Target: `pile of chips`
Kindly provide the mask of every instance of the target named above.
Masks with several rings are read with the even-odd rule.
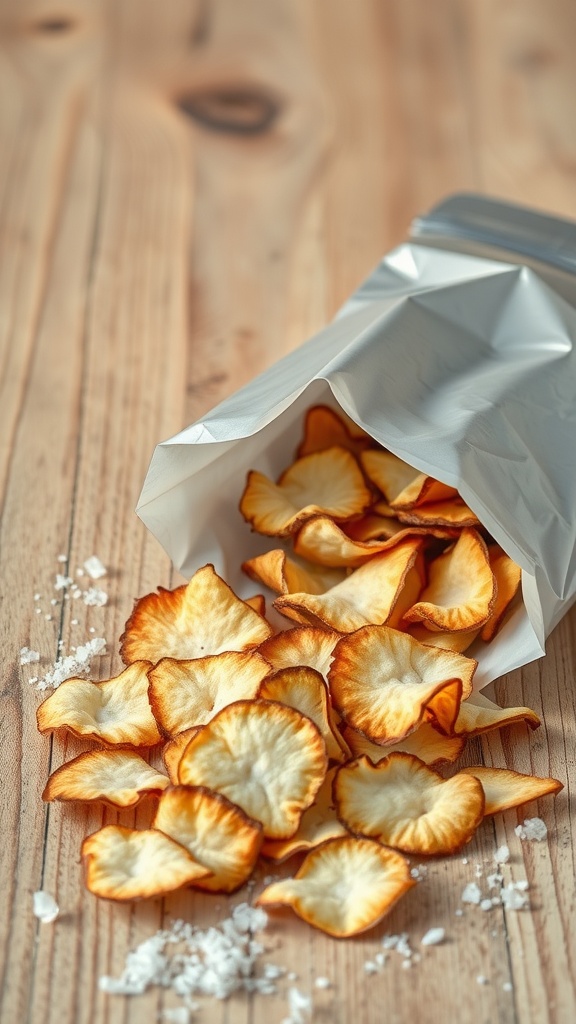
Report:
[[[124,901],[160,895],[185,886],[229,894],[248,881],[260,856],[276,864],[300,854],[295,876],[268,884],[257,900],[262,907],[287,905],[311,925],[337,937],[351,936],[375,925],[414,883],[406,855],[452,855],[471,839],[483,817],[560,790],[560,782],[482,766],[441,774],[437,767],[455,762],[469,737],[519,720],[538,727],[539,719],[528,707],[502,709],[472,689],[476,661],[462,654],[474,640],[490,642],[519,597],[520,570],[491,539],[455,490],[407,466],[342,415],[319,405],[309,411],[297,459],[275,483],[257,471],[250,472],[240,507],[245,519],[261,534],[282,539],[277,547],[244,563],[246,574],[277,593],[274,608],[297,624],[276,633],[265,617],[264,597],[240,600],[209,564],[198,570],[187,585],[150,594],[137,601],[120,642],[125,671],[102,683],[73,678],[61,684],[37,711],[40,732],[68,731],[99,744],[53,772],[43,799],[99,801],[116,808],[131,807],[147,796],[157,802],[150,828],[139,830],[108,824],[82,843],[88,888],[100,897]],[[142,753],[161,744],[165,771],[156,771]]]

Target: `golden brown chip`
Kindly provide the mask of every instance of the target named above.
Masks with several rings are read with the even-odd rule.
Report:
[[[367,451],[361,454],[362,465],[368,477],[380,490],[391,507],[395,509],[410,509],[425,503],[445,501],[457,497],[458,490],[418,471],[390,452],[380,451]]]
[[[257,594],[245,599],[245,603],[262,617],[264,617],[266,608],[264,595],[260,594]]]
[[[243,652],[227,652],[217,655],[183,661],[163,658],[149,673],[149,700],[157,722],[166,736],[172,736],[198,725],[204,725],[221,709],[234,701],[256,697],[261,681],[270,671],[270,666],[257,651]]]
[[[181,757],[189,742],[198,732],[201,727],[197,726],[186,730],[178,734],[164,745],[162,752],[163,761],[167,770],[170,781],[173,785],[178,785],[179,781],[178,774],[178,769]]]
[[[275,670],[297,666],[308,666],[315,669],[326,679],[331,662],[334,648],[341,636],[338,632],[324,628],[298,626],[279,633],[265,641],[259,648],[259,652]]]
[[[347,835],[348,832],[336,816],[332,796],[332,786],[336,768],[332,768],[328,772],[313,804],[303,814],[297,830],[290,838],[283,840],[265,840],[261,851],[263,856],[279,863],[298,853],[314,848],[329,839]]]
[[[336,708],[348,723],[379,744],[396,743],[412,732],[431,714],[446,732],[453,732],[462,694],[467,696],[471,691],[476,662],[459,654],[420,644],[407,634],[382,626],[367,626],[340,640],[334,650],[334,659],[328,675],[330,691]]]
[[[534,711],[526,707],[518,707],[502,708],[491,701],[482,693],[475,692],[462,702],[454,729],[455,733],[466,736],[474,735],[486,732],[523,721],[533,729],[537,728],[540,724],[540,719]]]
[[[245,519],[260,533],[273,536],[286,536],[294,532],[307,519],[316,514],[328,514],[341,522],[361,514],[372,502],[372,495],[365,485],[363,476],[353,455],[342,448],[335,447],[300,458],[284,472],[276,484],[257,471],[251,471],[240,504],[240,509]]]
[[[120,652],[125,664],[143,658],[154,664],[166,656],[184,660],[218,654],[226,651],[242,651],[256,646],[273,633],[272,628],[263,617],[236,596],[229,586],[216,574],[212,565],[206,565],[197,571],[188,584],[171,591],[160,588],[158,592],[149,594],[137,601],[121,638]]]
[[[52,773],[42,795],[44,801],[99,801],[117,807],[132,807],[148,795],[159,795],[169,784],[169,779],[154,769],[136,752],[124,750],[96,750],[83,753],[61,766]]]
[[[195,883],[209,875],[208,869],[194,860],[186,849],[158,830],[138,831],[116,825],[108,825],[86,838],[82,845],[82,853],[85,863],[87,888],[97,896],[118,901],[143,899],[161,895]]]
[[[368,623],[385,623],[397,625],[421,588],[421,538],[411,538],[374,557],[324,594],[316,595],[297,593],[277,598],[273,604],[281,613],[300,622],[331,627],[343,633],[352,631]]]
[[[63,682],[37,709],[38,730],[43,733],[59,730],[67,730],[78,736],[97,740],[106,745],[126,745],[148,747],[154,745],[162,739],[148,701],[148,681],[147,672],[151,666],[148,661],[139,661],[132,664],[117,676],[102,682],[95,683],[85,679],[75,678]]]
[[[152,825],[187,849],[195,860],[210,870],[210,876],[197,881],[197,887],[218,892],[233,892],[248,879],[256,863],[262,842],[262,826],[246,816],[244,812],[221,795],[202,787],[177,786],[163,793]]]
[[[358,934],[376,925],[392,907],[415,883],[411,877],[408,863],[403,857],[371,841],[346,837],[329,840],[309,853],[294,878],[288,878],[268,886],[257,900],[257,905],[269,907],[289,905],[297,915],[314,927],[334,937],[347,937]]]
[[[497,544],[488,548],[491,568],[496,580],[497,588],[497,596],[489,619],[482,629],[481,639],[486,642],[490,642],[496,634],[503,623],[507,611],[520,586],[521,578],[521,569]]]
[[[439,501],[418,506],[409,510],[397,509],[398,519],[403,523],[418,526],[432,526],[452,528],[456,527],[465,528],[477,527],[481,525],[477,517],[461,498],[456,497],[445,501]],[[375,506],[379,510],[379,506]]]
[[[310,667],[293,667],[280,670],[266,677],[260,686],[258,696],[264,699],[275,701],[293,708],[312,720],[319,730],[326,746],[326,750],[329,760],[342,761],[350,756],[350,752],[339,733],[329,700],[327,687],[321,674]]]
[[[432,766],[444,763],[452,763],[459,757],[465,747],[465,736],[448,736],[440,732],[431,722],[423,722],[418,728],[396,744],[379,745],[372,742],[365,736],[348,726],[343,727],[342,735],[355,757],[365,755],[375,764],[390,753],[397,751],[413,754],[418,757],[426,764]]]
[[[298,458],[336,446],[350,450],[356,454],[372,443],[372,438],[349,417],[341,409],[339,413],[324,405],[319,405],[310,408],[306,413],[304,429],[304,438],[297,451]]]
[[[429,583],[420,596],[420,600],[405,614],[404,621],[408,623],[423,622],[431,628],[446,631],[464,632],[480,628],[490,615],[496,598],[496,584],[490,565],[485,543],[475,530],[464,528],[458,541],[447,551],[435,559],[429,566]]]
[[[239,701],[224,708],[191,740],[180,761],[179,780],[183,785],[204,786],[222,793],[264,827],[264,835],[273,838],[286,838],[296,830],[302,813],[313,802],[326,773],[327,759],[324,742],[316,726],[307,718],[293,709],[274,702],[259,699],[251,701]]]
[[[485,815],[491,815],[540,798],[549,794],[555,794],[563,788],[563,784],[559,780],[532,776],[505,769],[492,768],[483,766],[475,766],[462,769],[459,775],[476,778],[480,783],[483,789],[485,797]]]
[[[275,549],[242,563],[242,570],[254,580],[265,585],[278,594],[289,594],[295,592],[302,592],[321,594],[342,580],[345,574],[341,569],[320,568],[316,564],[298,562],[291,558],[282,549]]]
[[[456,632],[444,632],[434,631],[430,629],[423,623],[414,623],[407,630],[416,640],[427,645],[453,651],[459,653],[464,653],[471,645],[479,634],[479,628],[468,631]]]
[[[375,765],[366,757],[361,757],[342,766],[337,770],[333,791],[339,817],[351,831],[378,839],[381,843],[407,852],[423,855],[453,854],[470,840],[484,815],[484,796],[481,784],[469,785],[474,776],[460,773],[447,781],[415,756],[398,752],[389,755]]]

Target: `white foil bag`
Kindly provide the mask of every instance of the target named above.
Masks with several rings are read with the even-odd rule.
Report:
[[[467,653],[479,660],[476,688],[542,655],[546,637],[575,598],[576,583],[576,225],[475,196],[457,196],[441,204],[414,225],[412,239],[387,255],[329,326],[179,434],[156,447],[136,511],[186,577],[209,561],[242,597],[256,590],[240,571],[240,562],[279,543],[251,532],[237,509],[249,469],[255,468],[274,478],[293,460],[307,407],[321,402],[340,407],[378,441],[418,469],[456,488],[490,533],[522,568],[523,598],[491,644],[476,643]]]

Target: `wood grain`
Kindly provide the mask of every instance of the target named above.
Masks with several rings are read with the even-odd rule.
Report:
[[[313,0],[116,0],[0,0],[0,550],[3,726],[0,960],[1,1020],[93,1024],[154,1020],[177,1001],[157,988],[131,1001],[99,992],[99,976],[120,973],[127,951],[178,916],[206,926],[222,919],[237,900],[189,894],[127,907],[99,903],[83,890],[79,852],[82,838],[105,821],[146,822],[148,813],[44,807],[40,798],[48,772],[82,748],[75,740],[48,741],[36,732],[37,692],[26,680],[45,671],[58,653],[95,635],[108,638],[108,652],[95,666],[102,678],[121,669],[116,642],[135,597],[173,579],[167,559],[133,514],[152,448],[325,324],[378,259],[405,235],[412,217],[455,189],[485,190],[576,218],[573,54],[576,10],[568,0],[437,0]],[[561,778],[567,787],[555,800],[487,820],[464,856],[430,863],[427,876],[375,931],[348,942],[332,941],[282,913],[266,931],[271,959],[298,975],[295,985],[314,994],[314,1021],[364,1024],[457,1021],[461,1024],[571,1024],[576,1019],[575,874],[571,796],[575,780],[574,663],[576,616],[570,612],[551,638],[547,658],[496,683],[501,702],[534,706],[544,724],[533,736],[520,726],[471,745],[468,759]],[[511,876],[530,880],[531,912],[461,910],[460,895],[478,863],[488,872],[496,846],[507,841],[512,852]],[[94,552],[110,567],[106,608],[57,599],[55,572],[76,570]],[[396,955],[377,976],[364,973],[385,933],[407,931],[415,946],[432,925],[445,926],[449,940],[406,971]],[[285,997],[234,997],[227,1003],[204,1001],[199,1020],[261,1024],[287,1017]],[[32,892],[43,887],[57,895],[63,913],[55,926],[40,925],[31,914]],[[518,820],[540,811],[550,825],[549,843],[523,845],[513,833]],[[19,668],[18,650],[25,644],[42,652],[42,664]],[[333,981],[325,992],[313,988],[318,975]]]

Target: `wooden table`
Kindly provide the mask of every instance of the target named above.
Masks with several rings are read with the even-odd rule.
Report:
[[[0,344],[1,348],[0,459],[3,610],[2,873],[2,1022],[155,1022],[162,1008],[176,1003],[156,988],[139,998],[108,997],[97,990],[100,974],[119,974],[127,951],[179,914],[205,925],[225,917],[228,901],[190,895],[126,907],[101,903],[83,890],[79,851],[82,836],[118,816],[111,811],[43,805],[40,797],[49,771],[81,749],[73,740],[48,741],[35,731],[39,694],[26,680],[48,668],[62,639],[67,650],[93,636],[107,637],[109,653],[95,663],[102,679],[121,669],[116,643],[135,596],[176,581],[162,552],[133,513],[152,448],[325,324],[382,254],[405,236],[412,217],[455,189],[485,191],[576,218],[575,5],[567,0],[299,0],[0,0]],[[520,725],[472,744],[469,759],[560,778],[566,785],[559,797],[487,820],[463,857],[441,860],[380,927],[356,940],[339,942],[313,932],[286,912],[267,931],[275,960],[298,973],[298,987],[314,994],[314,1021],[365,1024],[420,1022],[572,1024],[576,1019],[574,862],[570,799],[575,780],[574,665],[576,614],[569,614],[554,633],[545,659],[496,683],[501,703],[530,705],[544,722],[532,736]],[[520,913],[456,911],[477,861],[489,862],[497,845],[507,842],[512,852],[511,877],[529,879],[532,910]],[[448,938],[408,971],[393,957],[379,975],[363,971],[385,932],[408,931],[414,945],[429,926],[444,925]],[[55,572],[79,567],[94,552],[108,567],[106,608],[90,608],[53,590]],[[285,998],[205,1002],[199,1021],[270,1023],[287,1016]],[[32,913],[32,892],[41,888],[57,895],[62,915],[54,925],[40,925]],[[513,830],[519,820],[539,812],[549,824],[549,842],[521,844]],[[41,665],[20,666],[18,651],[26,645],[43,653]],[[326,992],[313,988],[317,974],[334,981]],[[127,824],[144,820],[138,811],[120,817]]]

